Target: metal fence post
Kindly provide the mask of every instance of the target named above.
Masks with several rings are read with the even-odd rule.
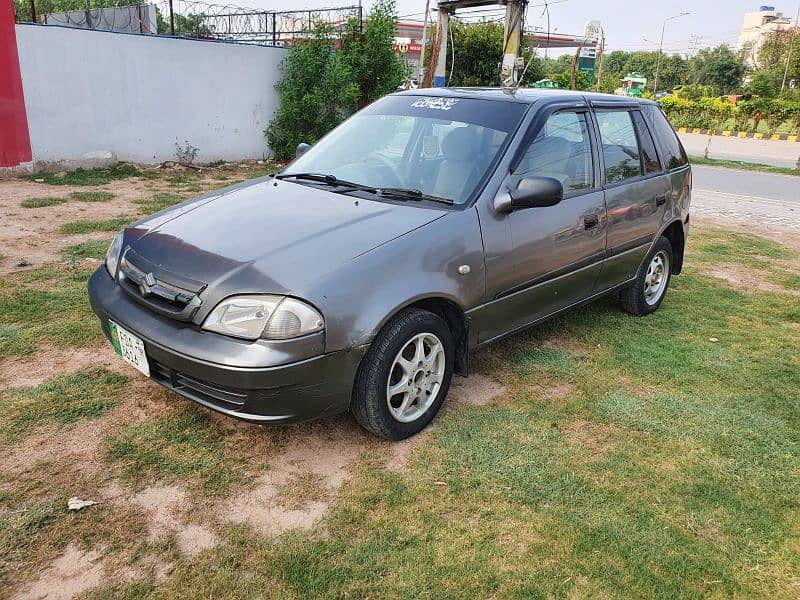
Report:
[[[272,14],[272,21],[273,45],[277,47],[277,29],[276,31],[277,23],[277,19],[276,14],[274,11]]]
[[[173,0],[169,0],[170,25],[170,29],[171,35],[175,35],[174,13],[173,10]]]

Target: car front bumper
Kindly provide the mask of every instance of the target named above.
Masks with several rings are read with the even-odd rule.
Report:
[[[324,354],[322,339],[307,339],[289,346],[280,342],[273,344],[249,343],[201,330],[195,325],[175,321],[153,313],[129,297],[101,266],[90,279],[88,286],[91,305],[100,320],[103,332],[110,340],[109,319],[141,338],[143,342],[153,380],[183,396],[221,413],[253,422],[272,423],[300,421],[345,412],[349,405],[355,374],[366,347],[357,348]],[[305,355],[318,347],[319,355],[292,359],[292,351],[299,347]]]

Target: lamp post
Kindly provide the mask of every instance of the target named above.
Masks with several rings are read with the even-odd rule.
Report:
[[[667,22],[687,15],[692,14],[689,12],[682,12],[681,14],[675,15],[664,20],[662,27],[661,37],[660,39],[655,76],[653,92],[654,94],[658,92],[657,91],[661,59],[665,29]]]

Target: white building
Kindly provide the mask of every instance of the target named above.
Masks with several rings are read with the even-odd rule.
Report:
[[[743,51],[745,63],[752,68],[757,67],[759,51],[768,37],[777,32],[791,30],[793,26],[792,20],[776,10],[774,6],[761,6],[760,10],[745,14],[742,28],[739,35],[738,44],[738,50]]]

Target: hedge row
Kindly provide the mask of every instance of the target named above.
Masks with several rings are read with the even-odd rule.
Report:
[[[800,102],[787,100],[758,98],[740,102],[736,105],[723,98],[702,98],[698,100],[690,100],[674,96],[664,98],[659,101],[674,127],[689,127],[709,129],[729,129],[737,131],[750,131],[754,129],[756,116],[760,112],[760,121],[767,129],[770,134],[775,133],[780,126],[787,133],[800,133]]]

